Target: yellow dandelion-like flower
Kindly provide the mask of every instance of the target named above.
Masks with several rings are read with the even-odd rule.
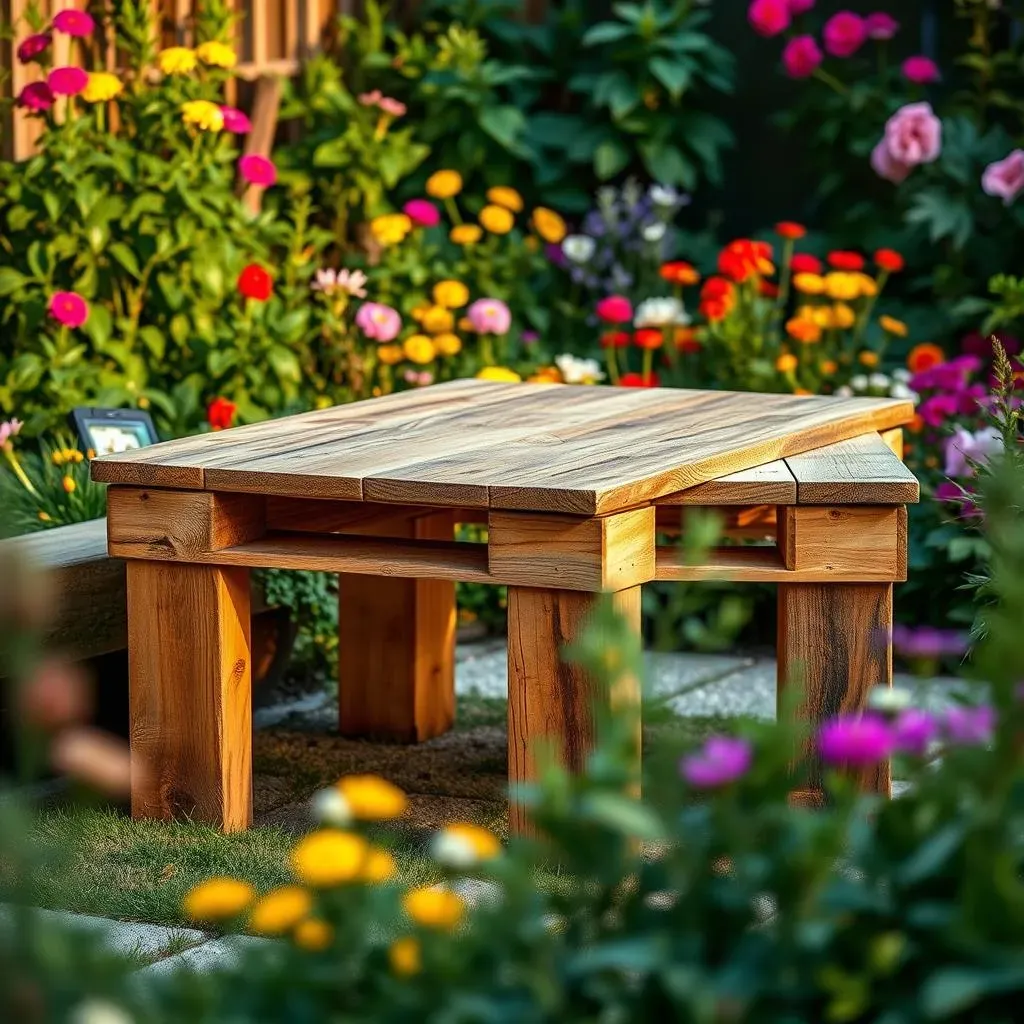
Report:
[[[882,330],[897,337],[904,338],[908,336],[908,327],[906,323],[896,318],[887,315],[883,315],[879,317],[878,323]]]
[[[426,303],[415,306],[410,312],[411,319],[421,323],[423,318],[432,307],[429,303]]]
[[[835,328],[846,329],[853,326],[856,321],[856,315],[853,309],[847,304],[840,302],[832,306],[832,323]]]
[[[487,205],[481,212],[479,218],[480,224],[488,231],[496,235],[504,235],[510,233],[515,223],[514,215],[506,208],[495,205]]]
[[[519,374],[507,367],[489,366],[482,369],[476,374],[476,379],[503,382],[518,382],[522,379]]]
[[[462,350],[463,344],[461,338],[456,334],[449,332],[438,334],[433,340],[434,346],[439,354],[450,357],[456,355]]]
[[[186,916],[195,921],[217,921],[237,917],[250,905],[255,897],[255,891],[251,885],[243,881],[228,877],[215,877],[198,884],[187,893],[183,901],[183,910]]]
[[[289,932],[301,921],[307,917],[312,909],[313,901],[309,891],[294,885],[287,885],[271,891],[257,901],[250,915],[249,922],[250,930],[260,935],[277,936]]]
[[[122,82],[116,75],[106,72],[90,72],[88,76],[87,83],[81,94],[83,100],[90,103],[106,102],[112,100],[123,92],[124,86]]]
[[[519,192],[513,188],[505,186],[497,186],[487,190],[486,197],[489,203],[503,207],[515,213],[520,213],[524,208],[524,201]]]
[[[444,280],[435,285],[433,291],[434,302],[439,306],[449,309],[459,309],[467,304],[470,296],[469,290],[466,285],[459,281],[453,280]]]
[[[565,220],[557,212],[545,207],[537,207],[533,213],[532,220],[533,226],[539,236],[546,242],[550,244],[560,244],[567,235],[567,226]]]
[[[296,877],[305,884],[317,888],[327,888],[359,880],[370,846],[362,836],[337,829],[322,829],[303,838],[292,851],[291,864]]]
[[[377,242],[384,246],[389,246],[401,243],[413,229],[413,224],[410,218],[403,213],[379,215],[370,222],[370,230]]]
[[[865,350],[860,353],[858,357],[859,362],[864,366],[870,368],[877,367],[880,361],[878,353],[869,350]]]
[[[795,290],[803,294],[810,295],[822,295],[825,291],[825,280],[821,275],[807,272],[801,272],[793,276],[793,286]]]
[[[408,805],[408,799],[398,787],[384,779],[373,775],[353,775],[342,778],[337,785],[343,795],[346,799],[355,818],[361,820],[385,820],[399,817],[404,813]],[[427,338],[428,343],[433,351],[433,343]]]
[[[423,927],[446,931],[452,931],[464,917],[466,907],[464,900],[456,893],[442,886],[417,888],[408,892],[403,899],[403,909],[412,920]]]
[[[427,194],[434,198],[441,199],[446,199],[454,197],[462,191],[463,185],[463,177],[455,170],[441,170],[431,175],[425,186]]]
[[[231,46],[218,41],[207,41],[197,47],[196,54],[201,61],[206,64],[226,69],[233,68],[237,63],[237,54]]]
[[[192,49],[178,46],[165,49],[161,51],[158,57],[158,64],[161,72],[165,75],[186,74],[194,70],[197,64],[196,54]]]
[[[473,224],[465,224],[454,227],[451,231],[449,237],[452,242],[459,245],[471,245],[479,242],[483,236],[483,230],[479,225]]]
[[[204,100],[192,100],[184,103],[181,108],[182,118],[185,123],[196,127],[200,130],[218,132],[224,127],[224,115],[219,106],[212,102]]]
[[[501,853],[501,843],[493,833],[482,827],[467,823],[461,823],[448,826],[437,834],[432,845],[433,856],[439,863],[455,868],[466,868],[483,861],[493,859]]]
[[[452,311],[441,306],[434,306],[427,311],[420,322],[426,331],[432,334],[437,334],[449,332],[453,329],[455,319]]]
[[[827,274],[824,279],[826,295],[835,300],[848,301],[858,298],[861,293],[861,285],[856,275],[852,273],[834,271]]]
[[[415,363],[423,365],[432,362],[435,357],[435,348],[431,339],[423,334],[414,334],[403,341],[402,346],[406,358]]]
[[[385,344],[377,348],[377,356],[381,363],[385,365],[394,365],[402,361],[404,354],[401,346],[394,344]]]
[[[389,962],[393,972],[400,976],[410,976],[419,973],[422,968],[422,953],[419,941],[412,937],[404,937],[393,942],[388,951]]]
[[[392,854],[386,850],[379,848],[370,848],[363,870],[363,880],[369,883],[383,883],[396,877],[398,873],[397,864]]]
[[[69,495],[75,492],[77,485],[75,480],[69,475],[65,475],[62,480],[62,486],[64,491]]]
[[[857,272],[853,274],[859,285],[860,295],[867,297],[874,297],[878,295],[879,291],[877,281],[868,274],[861,272]]]
[[[776,363],[776,369],[781,373],[787,374],[795,371],[798,366],[798,361],[795,355],[788,353],[784,353],[777,358]]]
[[[308,919],[299,923],[294,930],[293,939],[299,947],[310,952],[320,952],[330,947],[334,937],[334,931],[331,925],[319,919]]]

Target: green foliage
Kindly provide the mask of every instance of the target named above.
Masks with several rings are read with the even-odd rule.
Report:
[[[257,571],[257,577],[264,589],[264,597],[268,606],[288,609],[297,631],[293,666],[316,677],[333,680],[337,678],[338,652],[338,581],[337,574],[274,569],[265,569]]]

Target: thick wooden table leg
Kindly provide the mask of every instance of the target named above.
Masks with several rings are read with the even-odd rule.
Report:
[[[455,720],[454,664],[456,623],[455,583],[443,581],[343,574],[339,579],[339,727],[343,736],[370,737],[404,743],[422,742],[450,730]],[[388,534],[418,539],[452,540],[453,524],[450,512],[415,519]]]
[[[508,607],[508,654],[509,678],[508,729],[509,784],[531,781],[537,774],[536,743],[544,739],[568,769],[581,771],[596,741],[595,702],[599,697],[598,689],[579,666],[564,663],[561,649],[575,640],[593,608],[596,596],[585,592],[517,587],[510,587]],[[637,586],[614,594],[615,606],[639,633],[641,626],[641,587]],[[639,680],[624,677],[613,694],[608,695],[614,704],[640,703]],[[530,829],[524,807],[510,803],[510,832],[523,833]],[[636,753],[639,779],[640,740],[638,715]]]
[[[803,686],[803,698],[798,714],[814,728],[822,721],[837,714],[854,714],[865,709],[872,688],[892,685],[892,652],[889,637],[892,624],[892,585],[887,583],[830,584],[787,584],[779,587],[778,644],[778,690],[781,710],[787,685]],[[860,773],[861,788],[886,795],[891,795],[890,765],[886,762]],[[820,792],[821,766],[813,752],[809,752],[809,783],[812,789],[806,796],[812,803]]]
[[[129,560],[127,566],[131,746],[133,758],[132,807],[133,817],[159,818],[188,817],[223,827],[225,831],[245,830],[252,821],[250,610],[250,583],[247,569]]]

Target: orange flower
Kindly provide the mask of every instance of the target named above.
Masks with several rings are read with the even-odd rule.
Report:
[[[821,328],[814,320],[807,317],[798,316],[790,319],[786,324],[786,331],[789,336],[804,344],[811,344],[820,341],[822,334]]]
[[[712,277],[707,279],[701,291],[700,313],[712,322],[720,321],[730,314],[735,305],[735,290],[733,284],[725,278],[719,277]]]
[[[695,329],[691,327],[676,327],[674,334],[674,340],[677,350],[687,354],[691,354],[699,352],[702,346]]]
[[[838,372],[838,363],[834,360],[826,360],[821,363],[820,369],[823,375],[831,376]]]
[[[807,232],[804,226],[795,222],[784,221],[777,224],[775,228],[776,233],[784,238],[792,240],[797,240],[804,237]]]
[[[879,363],[879,356],[875,351],[865,350],[860,353],[858,357],[860,364],[869,368],[877,367]]]
[[[884,270],[894,273],[904,270],[905,262],[901,254],[892,249],[883,248],[876,251],[874,255],[874,259],[877,266]]]
[[[784,353],[777,358],[776,363],[776,368],[780,373],[787,374],[794,372],[798,366],[798,361],[795,355],[788,353]]]
[[[805,388],[798,387],[793,390],[793,396],[803,397],[807,397],[812,395],[811,391]]]
[[[689,286],[697,284],[700,279],[700,274],[691,264],[684,261],[676,261],[664,264],[660,269],[660,275],[665,281],[682,286]]]
[[[633,337],[634,343],[639,347],[645,349],[657,349],[663,346],[664,340],[664,336],[662,331],[654,328],[645,328],[636,331]]]
[[[766,276],[774,273],[775,268],[772,262],[772,248],[768,243],[744,239],[731,242],[719,255],[718,266],[719,272],[740,283],[755,275]]]
[[[921,373],[944,362],[946,358],[943,349],[934,343],[923,343],[914,347],[908,355],[907,364],[912,373]]]
[[[918,434],[923,431],[925,424],[924,420],[919,414],[915,414],[910,422],[907,426],[907,428],[911,433]]]

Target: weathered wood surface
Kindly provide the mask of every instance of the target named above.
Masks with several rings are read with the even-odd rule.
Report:
[[[910,420],[914,410],[909,402],[887,399],[842,399],[674,390],[639,390],[553,385],[506,384],[466,380],[174,442],[93,460],[94,478],[112,483],[325,498],[598,515],[638,505],[732,474],[866,433],[890,429]]]
[[[787,505],[797,503],[797,484],[785,461],[778,460],[717,479],[656,500],[659,506],[695,505],[700,506],[762,504]]]
[[[866,434],[833,444],[821,449],[786,458],[785,463],[795,479],[798,504],[885,504],[902,505],[919,501],[919,483],[883,438],[877,434]]]

